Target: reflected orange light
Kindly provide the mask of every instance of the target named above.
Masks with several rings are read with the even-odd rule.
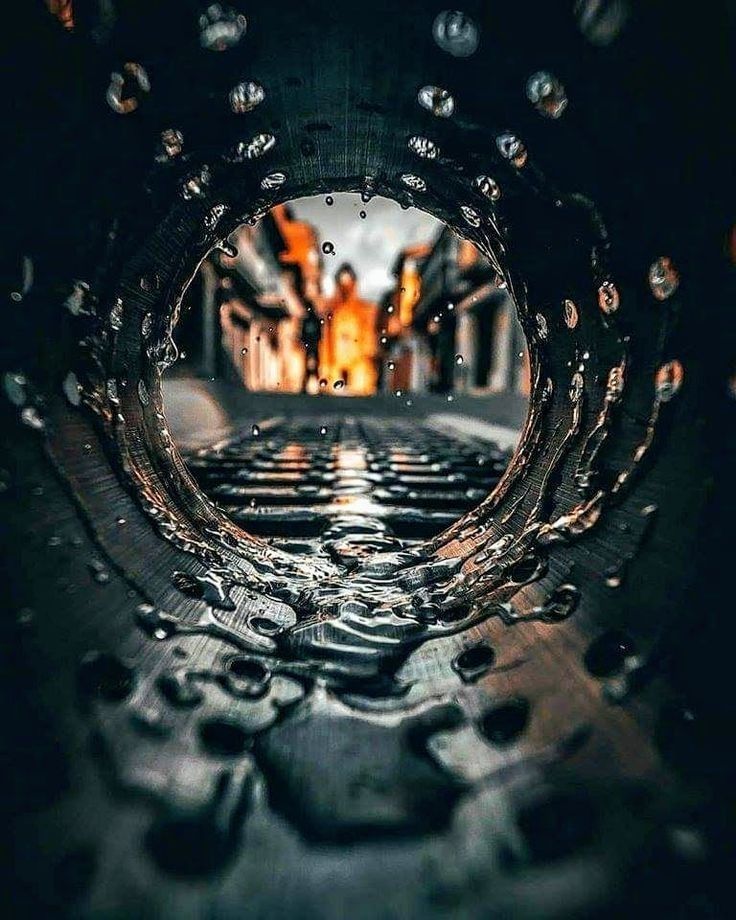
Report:
[[[72,0],[46,0],[46,5],[49,10],[67,30],[73,30],[74,26],[73,9]]]

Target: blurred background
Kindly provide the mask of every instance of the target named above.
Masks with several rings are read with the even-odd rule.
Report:
[[[242,225],[229,238],[228,252],[216,250],[205,260],[188,291],[176,337],[181,357],[168,374],[224,381],[254,392],[367,397],[376,394],[464,394],[474,396],[505,393],[527,396],[529,385],[528,355],[511,300],[490,265],[471,242],[459,238],[448,227],[424,213],[382,198],[343,193],[295,200],[274,208],[254,225]]]

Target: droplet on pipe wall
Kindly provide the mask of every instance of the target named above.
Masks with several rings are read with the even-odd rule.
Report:
[[[569,299],[563,300],[563,314],[566,326],[570,329],[576,328],[578,323],[579,318],[578,309],[575,303]]]
[[[409,173],[405,173],[400,176],[401,182],[409,188],[415,191],[425,191],[427,187],[426,182],[420,177],[414,174]]]
[[[421,158],[426,159],[434,159],[438,158],[440,151],[438,145],[433,141],[423,136],[417,135],[413,135],[408,139],[407,144],[411,151]]]
[[[228,98],[229,104],[232,111],[237,114],[243,114],[251,111],[264,101],[265,97],[265,91],[261,85],[252,81],[238,84],[229,91]]]
[[[282,172],[274,172],[264,177],[261,181],[260,185],[263,190],[269,190],[278,188],[286,182],[287,178],[286,174]]]
[[[503,158],[510,161],[515,167],[520,168],[526,164],[528,157],[528,153],[525,145],[516,135],[507,132],[498,136],[496,140],[496,145],[499,152]]]
[[[605,280],[600,286],[598,290],[598,301],[600,308],[604,314],[608,315],[612,314],[618,310],[620,303],[620,297],[617,289],[614,283],[609,280]]]
[[[455,102],[453,96],[446,90],[436,86],[427,85],[421,88],[418,93],[418,101],[421,106],[437,117],[446,118],[450,117],[453,113],[455,108]]]
[[[447,10],[438,14],[434,21],[432,29],[433,38],[440,49],[455,57],[463,58],[471,56],[477,50],[479,42],[479,29],[475,22],[463,12],[456,10]]]
[[[247,32],[247,18],[237,10],[215,3],[208,6],[199,18],[200,38],[200,43],[203,48],[210,51],[219,52],[228,50],[236,46]]]
[[[664,301],[673,295],[679,286],[679,274],[669,257],[661,256],[649,267],[648,278],[650,289],[657,300]]]
[[[558,79],[548,72],[540,71],[531,76],[527,82],[526,91],[529,100],[540,114],[550,118],[559,118],[566,109],[568,101],[564,88]]]
[[[501,190],[498,184],[492,177],[485,175],[479,175],[474,181],[476,188],[487,198],[492,201],[497,201],[501,196]]]
[[[684,370],[680,360],[674,359],[660,366],[655,377],[655,388],[657,395],[661,402],[668,402],[678,393],[682,385],[684,378]]]
[[[250,160],[259,158],[263,156],[276,145],[276,140],[274,135],[267,133],[261,133],[256,135],[247,142],[239,142],[235,147],[233,153],[233,158],[236,163],[245,159]]]

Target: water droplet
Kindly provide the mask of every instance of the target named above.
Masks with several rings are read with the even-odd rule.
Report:
[[[523,167],[527,161],[528,155],[527,149],[521,140],[513,134],[509,133],[503,133],[496,138],[496,144],[500,154],[518,168]]]
[[[498,745],[505,745],[516,739],[524,730],[528,722],[530,711],[530,705],[527,700],[519,698],[509,700],[487,711],[480,719],[479,727],[483,735],[491,742]]]
[[[574,329],[578,325],[579,315],[577,305],[571,300],[567,299],[563,301],[563,313],[566,326],[570,329]]]
[[[257,424],[253,424],[251,428],[251,434],[253,437],[257,437],[261,435],[261,430],[259,426]]]
[[[420,177],[414,174],[409,173],[405,173],[400,176],[400,181],[409,188],[415,191],[425,191],[427,187],[426,182]]]
[[[237,45],[246,33],[247,27],[247,21],[245,16],[232,8],[213,2],[202,14],[199,19],[200,39],[201,46],[207,50],[219,52],[227,50]]]
[[[327,240],[323,242],[321,249],[322,248],[323,253],[331,255],[335,253],[335,246],[331,241]]]
[[[339,379],[334,382],[333,387],[335,390],[339,390],[345,387],[345,380]]]
[[[474,181],[476,188],[487,198],[492,201],[497,201],[501,195],[501,190],[497,182],[491,177],[487,175],[478,175]]]
[[[265,190],[276,189],[283,185],[286,181],[287,177],[285,173],[281,172],[275,172],[266,176],[262,179],[260,184],[262,189]]]
[[[237,114],[243,114],[251,111],[259,105],[265,99],[265,91],[261,85],[252,81],[237,84],[231,89],[228,95],[228,99],[231,110]]]
[[[325,204],[328,206],[332,206],[334,203],[334,199],[332,196],[328,195],[325,199]]]
[[[218,243],[217,248],[225,254],[229,258],[233,259],[238,257],[238,250],[236,246],[225,238]]]
[[[394,370],[396,365],[394,361],[389,361],[388,360],[387,365],[388,370]]]
[[[680,360],[674,359],[662,365],[657,371],[655,378],[655,388],[658,398],[663,402],[667,402],[675,396],[681,387],[684,379],[684,370]]]
[[[90,289],[88,284],[83,281],[74,281],[71,293],[69,294],[64,303],[69,312],[76,316],[91,313],[91,309],[87,307],[87,303],[90,298]]]
[[[271,676],[271,671],[260,661],[241,656],[237,656],[227,663],[224,685],[232,692],[239,696],[244,696],[255,698],[262,696],[267,691]]]
[[[183,146],[183,136],[182,132],[176,129],[170,128],[161,132],[161,150],[162,154],[161,159],[171,159],[181,154]]]
[[[464,360],[462,355],[460,354],[456,354],[455,357],[455,364],[459,366],[463,364]]]
[[[319,435],[323,437],[327,435],[327,429],[324,425],[319,428]]]
[[[112,72],[106,95],[106,99],[110,107],[118,114],[129,114],[137,109],[141,97],[150,91],[150,83],[147,73],[141,65],[134,62],[127,62],[123,65],[122,72]]]
[[[477,49],[479,42],[479,30],[474,21],[463,12],[456,10],[447,10],[438,14],[433,23],[432,32],[436,44],[444,51],[453,56],[462,58],[471,56]]]
[[[93,578],[98,584],[107,584],[110,580],[110,575],[103,563],[99,560],[93,559],[88,563],[88,567]]]
[[[43,430],[45,427],[45,422],[44,420],[36,408],[32,406],[27,406],[21,410],[21,420],[23,424],[35,430]]]
[[[549,118],[558,118],[567,107],[568,101],[564,88],[558,79],[548,72],[542,71],[532,74],[527,83],[526,90],[528,99],[533,103],[537,111]]]
[[[241,355],[245,355],[248,353],[248,349],[247,347],[243,347],[242,349],[241,347]]]
[[[145,408],[149,403],[149,396],[147,388],[145,382],[141,379],[139,379],[137,388],[139,399],[141,403]]]
[[[141,335],[143,339],[148,339],[151,333],[153,324],[153,314],[149,312],[144,315],[144,316],[141,322]]]
[[[150,272],[142,275],[139,280],[139,285],[142,290],[148,292],[158,291],[160,288],[160,278],[157,272]]]
[[[620,299],[618,291],[612,281],[608,280],[602,283],[598,290],[598,301],[600,308],[605,314],[609,315],[617,311],[619,307]]]
[[[558,586],[552,593],[539,611],[539,616],[542,621],[550,623],[560,622],[566,619],[574,612],[579,602],[579,590],[575,585],[566,583]]]
[[[123,311],[124,311],[122,299],[118,297],[115,302],[111,310],[109,317],[109,322],[112,329],[118,331],[122,328],[123,322]]]
[[[679,285],[679,275],[670,258],[663,256],[657,259],[649,268],[648,277],[650,287],[655,298],[661,301],[668,299],[677,289]]]
[[[136,620],[140,628],[153,638],[161,642],[179,633],[180,624],[177,619],[150,604],[145,603],[137,606],[136,611]]]
[[[276,137],[269,133],[259,133],[246,142],[239,142],[235,147],[233,158],[236,162],[246,159],[250,160],[259,158],[263,156],[276,145]]]
[[[482,643],[463,650],[454,660],[452,666],[464,681],[469,682],[477,679],[484,673],[493,666],[496,656],[492,646]]]
[[[569,392],[570,401],[575,405],[580,399],[584,390],[584,378],[580,372],[576,372],[572,377]]]
[[[423,136],[417,135],[413,135],[407,140],[407,145],[411,151],[421,158],[426,159],[436,159],[439,155],[440,151],[438,146],[431,140]]]
[[[191,675],[183,669],[162,672],[156,679],[156,687],[161,694],[173,706],[184,709],[197,707],[204,698],[203,692]]]
[[[367,215],[366,211],[362,210],[359,213],[359,217],[362,219],[366,219]]]
[[[462,216],[469,225],[475,228],[480,227],[480,217],[475,209],[467,205],[462,205],[461,210]]]
[[[268,617],[262,617],[256,616],[249,619],[249,625],[259,634],[271,637],[279,633],[282,627],[278,622]]]
[[[629,5],[628,0],[576,0],[574,11],[579,28],[584,37],[594,45],[602,47],[611,44],[617,37],[624,27],[629,15]]]
[[[429,85],[423,87],[419,90],[417,98],[420,105],[437,117],[448,118],[454,113],[455,103],[453,96],[446,90],[436,86]]]
[[[78,406],[81,401],[81,386],[75,373],[70,371],[65,377],[62,385],[64,394],[71,405]]]
[[[181,192],[183,199],[190,200],[196,197],[202,197],[210,181],[210,171],[208,165],[203,165],[198,172],[196,172],[186,178],[182,186]]]
[[[6,396],[13,404],[19,407],[24,405],[27,399],[27,391],[28,381],[24,374],[20,373],[6,372],[3,376],[3,385]]]

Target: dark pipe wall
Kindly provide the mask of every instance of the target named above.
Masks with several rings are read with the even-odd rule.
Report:
[[[722,890],[732,808],[731,589],[734,399],[733,270],[727,243],[733,222],[733,19],[725,5],[599,3],[598,21],[584,14],[595,3],[466,4],[463,9],[481,29],[479,49],[467,59],[444,53],[431,38],[437,3],[376,3],[364,8],[315,2],[247,4],[248,32],[235,48],[217,53],[200,47],[198,19],[204,4],[165,2],[75,3],[77,29],[66,34],[40,4],[23,4],[6,56],[7,141],[4,147],[2,406],[3,653],[5,798],[13,819],[14,872],[8,891],[19,908],[96,915],[415,916],[561,916],[599,914],[645,906],[718,916],[728,905]],[[663,410],[633,486],[596,531],[549,551],[552,571],[577,584],[582,599],[573,619],[558,627],[479,625],[471,635],[532,664],[454,715],[443,668],[461,646],[444,638],[417,659],[443,706],[380,721],[325,704],[327,692],[310,685],[302,709],[285,710],[242,759],[203,757],[191,719],[171,734],[129,735],[127,698],[160,670],[162,649],[136,626],[134,611],[142,602],[195,618],[202,605],[171,587],[172,570],[196,571],[192,557],[161,538],[141,509],[141,489],[124,476],[108,424],[64,394],[71,369],[89,394],[112,372],[155,381],[132,330],[110,351],[95,344],[118,290],[126,291],[126,323],[150,310],[163,325],[175,292],[211,245],[260,207],[311,192],[367,188],[423,207],[489,246],[529,309],[522,318],[533,341],[535,312],[551,312],[549,339],[532,343],[557,387],[545,436],[566,418],[570,362],[590,346],[598,396],[618,345],[628,348],[626,397],[606,445],[604,479],[624,466],[645,434],[656,369],[669,360],[682,362],[683,385]],[[435,770],[426,756],[427,738],[474,720],[510,696],[532,700],[531,733],[514,748],[501,747],[483,783]],[[206,518],[176,460],[167,456],[146,412],[131,403],[123,410],[152,480],[196,530]],[[634,642],[634,676],[617,704],[581,666],[598,639],[613,634]],[[144,65],[152,87],[131,115],[115,114],[104,101],[111,74],[129,60]],[[498,233],[479,238],[459,217],[459,205],[486,206],[472,185],[477,173],[494,174],[502,188]],[[559,120],[543,118],[525,97],[526,79],[543,68],[561,79],[570,103]],[[599,323],[592,248],[616,282],[622,301],[613,328]],[[661,302],[650,293],[646,273],[657,256],[670,256],[681,278],[676,294]],[[416,104],[417,90],[428,83],[447,88],[457,100],[453,118],[437,119]],[[226,93],[244,79],[261,82],[267,97],[253,112],[234,115]],[[260,161],[232,162],[232,146],[261,133],[273,134],[277,143]],[[524,139],[530,160],[517,170],[499,156],[494,139],[508,129]],[[570,463],[551,476],[549,513],[567,509],[573,492]],[[223,649],[201,636],[181,643],[200,669],[212,671]],[[181,199],[182,182],[208,164],[212,183],[202,204]],[[553,455],[542,450],[519,475],[519,490],[543,483]],[[575,299],[586,318],[572,343],[557,315],[565,297]],[[443,152],[438,162],[419,160],[405,145],[413,133],[434,138]],[[182,155],[157,163],[161,131],[182,131]],[[398,177],[409,172],[425,177],[428,193],[410,195]],[[77,280],[90,286],[81,313],[65,306]],[[206,230],[207,209],[220,200],[231,207],[219,225]],[[264,195],[259,180],[277,170],[289,177],[279,190]],[[33,262],[33,285],[19,298],[24,255]],[[601,38],[622,9],[629,13],[609,44]],[[614,562],[625,573],[619,588],[605,584]],[[528,595],[530,605],[546,601],[542,584]],[[644,527],[640,510],[654,505],[657,511]],[[583,424],[596,421],[592,395]]]

